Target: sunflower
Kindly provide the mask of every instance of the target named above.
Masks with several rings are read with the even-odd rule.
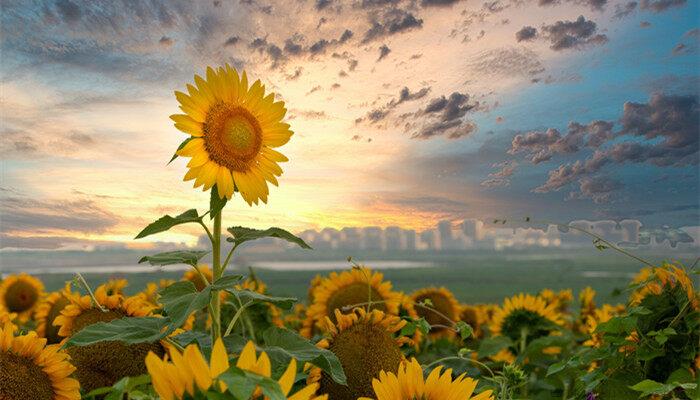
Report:
[[[672,290],[678,288],[683,291],[692,309],[696,310],[700,309],[700,305],[697,294],[695,293],[692,280],[684,269],[671,264],[664,264],[663,266],[649,270],[648,268],[642,269],[633,282],[643,285],[633,292],[631,298],[631,305],[637,305],[642,302],[645,297],[649,295],[660,295],[664,289]]]
[[[594,300],[596,293],[591,287],[585,287],[579,294],[579,315],[575,325],[578,331],[582,333],[586,333],[587,327],[586,328],[588,317],[593,316],[596,310],[596,305]]]
[[[309,307],[306,314],[308,320],[307,325],[313,324],[318,328],[323,328],[326,317],[335,322],[336,310],[346,313],[345,307],[363,305],[372,302],[371,308],[380,310],[393,315],[398,314],[401,297],[400,293],[392,291],[392,285],[390,281],[383,281],[383,273],[373,272],[366,267],[352,269],[339,273],[333,272],[319,283],[313,292],[314,301]]]
[[[287,157],[272,149],[286,144],[293,134],[289,124],[281,122],[287,111],[282,101],[274,102],[275,94],[265,95],[265,88],[258,79],[249,87],[246,73],[239,74],[234,68],[228,65],[217,69],[207,68],[205,79],[195,74],[194,79],[196,86],[187,85],[188,93],[174,92],[184,114],[171,115],[176,128],[192,136],[177,152],[178,156],[191,157],[184,180],[195,180],[195,187],[203,186],[205,191],[216,185],[219,197],[231,199],[235,190],[240,192],[244,200],[250,205],[261,200],[266,204],[269,191],[267,183],[278,184],[276,177],[283,173],[277,163],[288,161]]]
[[[340,361],[347,378],[347,386],[338,384],[318,368],[313,368],[308,377],[308,383],[320,383],[319,393],[328,394],[333,400],[354,400],[362,396],[368,396],[372,394],[371,384],[373,379],[377,377],[381,371],[395,372],[404,358],[400,348],[405,343],[409,343],[410,339],[403,336],[394,336],[407,323],[397,316],[389,315],[379,310],[373,310],[368,313],[362,308],[356,308],[349,314],[343,314],[336,309],[335,323],[327,316],[325,320],[326,329],[330,337],[319,342],[318,347],[328,349],[336,355]]]
[[[88,391],[105,386],[110,386],[123,377],[145,374],[146,370],[143,360],[149,351],[161,354],[165,354],[165,347],[160,343],[142,343],[129,345],[115,341],[106,341],[80,347],[76,346],[68,348],[68,352],[77,368],[76,376],[84,389]],[[76,296],[70,299],[71,303],[61,311],[61,315],[55,318],[54,325],[59,327],[58,335],[64,338],[64,341],[74,333],[79,331],[83,328],[98,322],[105,322],[126,317],[140,317],[150,315],[154,307],[144,301],[142,297],[136,296],[126,298],[120,294],[108,295],[106,286],[102,285],[96,289],[94,294],[97,301],[106,311],[101,310],[94,305],[90,296]]]
[[[17,327],[14,323],[17,317],[17,313],[8,313],[7,311],[0,309],[0,326],[4,327],[9,325],[14,332],[17,328]]]
[[[319,383],[312,383],[290,396],[289,393],[295,381],[297,370],[297,364],[296,359],[292,358],[287,368],[278,381],[279,385],[287,399],[300,400],[309,400],[313,399],[326,400],[327,396],[316,397],[315,394],[319,387]],[[265,377],[271,377],[271,364],[268,355],[263,351],[258,358],[256,354],[255,346],[252,341],[248,341],[244,347],[237,361],[236,366],[241,369],[252,372]],[[252,398],[258,398],[263,392],[257,387]]]
[[[213,279],[213,273],[211,269],[208,265],[204,264],[199,264],[198,266],[187,270],[183,275],[182,280],[189,281],[193,283],[198,291],[202,291],[205,287],[211,283]]]
[[[537,338],[548,335],[554,331],[557,325],[562,325],[564,322],[555,304],[547,304],[545,300],[538,296],[527,295],[522,293],[511,298],[506,298],[504,302],[503,307],[499,307],[494,314],[490,329],[492,336],[498,336],[502,335],[508,337],[515,342],[525,340],[530,341]]]
[[[455,322],[459,321],[460,313],[460,305],[451,291],[444,287],[439,288],[433,287],[416,290],[411,296],[415,304],[416,310],[419,316],[424,318],[432,326],[430,335],[434,337],[448,336],[449,337],[454,336],[454,330],[447,328]]]
[[[109,279],[104,285],[106,289],[107,295],[124,294],[124,289],[128,284],[128,279]]]
[[[75,369],[68,360],[68,356],[56,346],[46,346],[46,339],[38,338],[35,332],[20,336],[15,336],[13,326],[7,322],[4,326],[0,326],[0,399],[66,400],[80,400],[79,382],[69,377]]]
[[[621,311],[620,306],[612,306],[608,304],[604,304],[601,308],[594,309],[592,313],[586,317],[585,326],[585,331],[591,337],[583,343],[584,346],[595,347],[599,347],[603,344],[602,338],[602,334],[595,332],[598,326],[602,323],[609,321],[613,316],[618,315]]]
[[[182,353],[172,347],[169,352],[171,362],[161,359],[162,355],[150,351],[145,358],[146,368],[151,377],[153,386],[160,397],[164,400],[183,399],[186,394],[193,396],[196,390],[206,391],[213,386],[218,376],[229,368],[228,355],[220,337],[215,342],[212,348],[211,359],[208,365],[198,347],[194,344],[187,346]],[[219,382],[218,387],[223,391],[226,386]]]
[[[374,390],[374,398],[362,397],[357,400],[413,400],[417,399],[424,400],[493,400],[492,390],[488,390],[473,396],[478,381],[467,377],[465,373],[452,380],[452,370],[448,369],[443,372],[441,366],[433,369],[426,379],[421,366],[415,358],[400,366],[397,373],[381,371],[378,379],[373,379],[372,385]]]
[[[160,306],[158,299],[159,295],[158,292],[163,289],[169,286],[175,282],[174,280],[166,279],[160,279],[158,283],[152,282],[147,282],[145,289],[137,294],[139,296],[144,300],[156,307]]]
[[[10,313],[17,313],[17,317],[20,322],[25,322],[30,319],[35,308],[38,304],[43,295],[44,285],[40,280],[25,273],[10,275],[0,282],[0,310],[3,309]]]
[[[46,298],[42,299],[36,309],[34,317],[37,324],[36,331],[39,337],[46,338],[49,345],[61,342],[63,338],[58,335],[58,328],[53,325],[54,320],[59,316],[61,312],[67,305],[71,303],[71,298],[77,295],[72,293],[70,287],[70,283],[67,283],[63,290],[50,293]]]

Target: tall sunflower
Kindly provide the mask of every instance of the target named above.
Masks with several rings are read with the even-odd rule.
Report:
[[[397,373],[381,371],[378,379],[374,379],[372,383],[374,394],[373,398],[361,396],[358,400],[443,400],[494,400],[491,389],[475,395],[474,394],[478,381],[468,377],[463,374],[452,380],[452,370],[448,369],[443,372],[441,366],[433,369],[426,379],[421,366],[415,358],[400,366]]]
[[[382,274],[363,267],[337,273],[333,272],[319,283],[313,291],[313,302],[309,307],[306,314],[307,320],[307,326],[315,325],[316,328],[322,329],[325,325],[325,319],[328,318],[335,322],[336,310],[346,313],[350,310],[344,310],[345,306],[364,305],[371,301],[371,308],[381,310],[393,315],[398,314],[401,297],[400,293],[392,291],[392,285],[390,281],[384,281]]]
[[[80,399],[79,385],[78,381],[69,377],[75,369],[68,360],[68,356],[56,346],[46,346],[46,339],[38,338],[35,332],[20,336],[15,336],[13,327],[8,323],[0,327],[0,399],[65,400],[76,400]]]
[[[276,177],[283,173],[278,163],[288,161],[287,157],[272,149],[286,144],[292,135],[289,124],[281,122],[287,111],[282,101],[275,102],[275,94],[265,94],[265,86],[258,80],[249,86],[245,70],[240,76],[234,68],[228,65],[215,69],[207,68],[206,79],[195,74],[195,85],[187,85],[188,94],[176,90],[175,95],[184,114],[171,115],[176,128],[192,136],[177,152],[178,156],[191,157],[184,180],[195,180],[195,187],[203,186],[205,191],[216,185],[219,197],[231,199],[235,190],[239,191],[246,202],[250,205],[261,200],[266,204],[269,191],[267,183],[278,184]]]
[[[43,295],[44,287],[43,283],[38,279],[25,273],[10,275],[0,282],[0,310],[3,309],[10,313],[17,313],[17,317],[20,322],[25,322],[30,319],[35,308],[38,304]]]
[[[152,343],[126,344],[116,341],[105,341],[81,347],[77,346],[71,347],[67,350],[77,368],[76,376],[85,390],[89,391],[100,387],[112,385],[123,377],[141,375],[147,371],[143,360],[150,350],[158,354],[165,354],[165,348],[160,342]],[[94,294],[97,301],[106,311],[101,310],[94,305],[90,296],[76,296],[70,299],[71,303],[61,311],[61,315],[55,318],[54,325],[59,327],[58,334],[65,340],[73,334],[88,326],[98,322],[107,322],[125,317],[139,317],[151,315],[153,307],[140,296],[126,297],[117,294],[107,295],[107,289],[104,285],[98,287]]]
[[[368,396],[372,394],[371,382],[382,371],[396,372],[400,364],[404,358],[400,348],[405,343],[409,343],[411,339],[395,334],[407,323],[396,316],[388,315],[378,310],[373,310],[368,313],[362,308],[356,308],[349,314],[343,314],[336,310],[336,323],[329,318],[325,319],[326,330],[330,337],[319,342],[318,347],[328,349],[336,355],[340,361],[347,378],[347,386],[338,384],[329,376],[316,367],[311,370],[308,379],[309,383],[320,383],[319,393],[328,394],[331,399],[338,400],[354,400],[362,396]]]
[[[416,311],[420,317],[424,317],[429,324],[434,327],[431,329],[430,336],[437,337],[445,336],[450,337],[454,335],[454,331],[447,328],[454,322],[459,321],[461,308],[459,303],[451,291],[443,287],[438,288],[434,287],[428,287],[416,291],[410,296],[415,304]]]
[[[53,325],[54,320],[59,316],[61,312],[67,305],[71,303],[71,298],[77,295],[72,293],[70,287],[70,283],[67,283],[63,290],[51,293],[43,299],[40,302],[36,309],[34,317],[37,324],[36,331],[39,337],[46,338],[49,344],[55,344],[60,342],[63,338],[58,335],[58,327]]]

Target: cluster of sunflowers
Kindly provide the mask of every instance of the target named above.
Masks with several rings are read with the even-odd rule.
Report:
[[[307,302],[290,307],[288,299],[269,296],[266,285],[253,274],[236,284],[236,291],[219,293],[224,323],[239,318],[248,321],[213,341],[206,333],[212,322],[207,310],[194,310],[177,329],[158,340],[134,342],[114,340],[66,346],[77,331],[127,317],[165,318],[166,310],[159,295],[176,281],[149,282],[143,290],[128,297],[124,291],[128,282],[122,279],[108,281],[82,296],[68,284],[61,290],[46,294],[41,280],[26,274],[9,275],[0,284],[0,399],[78,399],[129,394],[142,399],[355,399],[408,400],[549,398],[628,399],[639,397],[689,399],[697,398],[697,369],[700,364],[700,299],[687,272],[674,264],[642,269],[628,289],[630,293],[628,304],[596,306],[595,293],[590,287],[579,292],[577,305],[571,290],[554,291],[546,289],[537,294],[518,294],[498,304],[461,304],[447,288],[424,288],[409,294],[396,291],[381,273],[362,266],[312,279]],[[191,284],[201,293],[213,274],[208,266],[202,264],[185,273],[180,282]],[[236,307],[235,295],[259,296],[256,307]]]
[[[211,193],[209,207],[203,215],[193,208],[174,217],[167,215],[150,224],[135,237],[139,239],[184,224],[200,225],[211,242],[211,251],[189,249],[146,256],[140,261],[159,266],[183,263],[192,267],[180,280],[151,282],[140,292],[127,296],[125,279],[109,281],[92,290],[80,274],[60,291],[46,294],[41,280],[26,274],[10,275],[0,280],[0,400],[137,399],[245,400],[254,399],[409,400],[530,399],[622,399],[652,396],[679,399],[698,399],[699,301],[686,270],[672,264],[643,270],[630,287],[631,295],[628,305],[595,305],[595,293],[590,287],[580,292],[578,308],[571,290],[516,295],[498,304],[461,304],[447,288],[428,287],[409,294],[395,290],[381,273],[360,265],[311,280],[306,304],[291,298],[274,297],[253,272],[245,278],[225,271],[237,247],[248,241],[272,236],[309,249],[305,241],[278,227],[263,230],[234,226],[227,228],[230,251],[222,258],[222,212],[236,192],[250,205],[268,201],[268,182],[277,186],[285,156],[273,149],[283,145],[293,136],[289,125],[282,121],[287,110],[258,80],[249,85],[247,75],[227,65],[196,76],[186,92],[174,92],[183,113],[171,116],[176,128],[188,134],[172,158],[189,157],[185,179]],[[211,252],[211,268],[200,261]]]

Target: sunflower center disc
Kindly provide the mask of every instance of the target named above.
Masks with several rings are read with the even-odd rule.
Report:
[[[212,160],[234,171],[244,172],[249,170],[262,146],[262,129],[256,117],[243,107],[220,102],[212,106],[207,114],[203,127],[205,146]]]
[[[452,309],[452,305],[448,298],[438,293],[428,294],[417,298],[415,303],[420,303],[430,299],[431,305],[425,305],[431,309],[423,307],[416,307],[416,311],[420,317],[424,318],[432,325],[450,325],[452,322],[444,317],[454,318],[454,310]],[[445,328],[434,328],[435,331],[440,331]],[[436,310],[436,312],[430,309]]]
[[[0,399],[23,399],[52,400],[54,396],[53,388],[50,379],[44,371],[30,359],[8,352],[0,351]]]
[[[501,329],[503,335],[510,337],[513,340],[518,340],[521,338],[522,330],[526,329],[528,333],[528,341],[544,336],[549,335],[549,330],[543,326],[547,322],[545,318],[534,312],[522,309],[512,311],[504,320]]]
[[[38,299],[38,291],[30,284],[22,281],[18,281],[7,289],[5,296],[5,301],[10,312],[22,312],[28,310],[35,304]]]

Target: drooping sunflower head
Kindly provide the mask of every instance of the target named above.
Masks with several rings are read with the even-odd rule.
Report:
[[[439,400],[493,400],[492,390],[487,390],[475,395],[475,391],[478,381],[468,377],[464,373],[453,380],[451,369],[444,370],[439,366],[431,371],[427,378],[424,378],[422,367],[415,358],[399,367],[398,372],[382,371],[377,379],[373,379],[373,393],[366,397],[359,398],[358,400]]]
[[[213,273],[211,269],[208,265],[204,264],[199,264],[198,266],[187,270],[183,275],[183,279],[192,282],[195,286],[198,291],[202,291],[213,279]]]
[[[567,310],[569,305],[573,299],[573,293],[571,289],[566,289],[556,292],[550,289],[543,289],[538,295],[548,303],[546,304],[554,304],[559,311],[564,312]]]
[[[587,315],[585,323],[585,333],[589,334],[589,339],[583,343],[584,346],[599,347],[603,343],[602,338],[602,334],[595,332],[598,326],[599,325],[610,320],[614,316],[620,314],[620,312],[624,310],[624,305],[621,309],[619,306],[612,306],[608,304],[604,304],[601,308],[596,308],[591,314]]]
[[[59,328],[53,325],[54,320],[59,316],[61,312],[67,305],[71,303],[71,298],[78,295],[71,292],[70,283],[67,283],[63,290],[51,293],[40,301],[40,304],[37,306],[34,317],[37,324],[36,331],[39,337],[46,338],[48,344],[55,344],[61,342],[62,338],[58,333]]]
[[[547,304],[545,300],[540,297],[522,293],[511,298],[506,298],[502,307],[499,307],[494,314],[490,328],[491,332],[494,336],[501,335],[507,336],[515,341],[520,340],[523,334],[530,340],[547,335],[559,325],[564,324],[561,315],[554,304]]]
[[[146,370],[143,360],[149,351],[163,355],[166,349],[159,343],[143,343],[127,345],[122,342],[112,341],[105,341],[82,347],[74,346],[67,350],[77,368],[76,376],[85,390],[89,391],[100,387],[112,385],[123,377],[145,374]],[[70,303],[61,311],[61,315],[55,318],[54,323],[59,328],[58,333],[65,340],[73,334],[88,326],[98,322],[107,322],[125,317],[140,317],[150,315],[154,307],[145,301],[141,296],[125,297],[121,295],[107,295],[107,289],[104,285],[97,288],[94,293],[97,302],[103,307],[104,311],[98,308],[92,301],[90,296],[76,296],[70,299]]]
[[[24,273],[10,275],[0,282],[0,309],[3,309],[10,313],[16,313],[20,322],[25,322],[30,319],[35,308],[38,304],[43,295],[44,287],[43,283],[39,279]]]
[[[15,336],[13,326],[6,324],[0,327],[0,399],[65,400],[80,400],[79,382],[69,377],[75,369],[68,360],[68,356],[56,346],[46,346],[46,339],[38,338],[35,332],[20,336]]]
[[[633,282],[642,285],[631,294],[631,304],[636,305],[642,302],[644,298],[650,295],[661,295],[665,290],[670,292],[675,291],[683,292],[686,299],[694,310],[700,309],[700,303],[698,296],[695,292],[692,280],[684,269],[675,265],[669,264],[665,264],[660,267],[654,268],[650,270],[646,268],[639,273]]]
[[[283,173],[278,163],[287,161],[286,156],[272,149],[286,144],[292,135],[289,124],[281,122],[287,112],[283,101],[275,101],[275,94],[265,94],[265,86],[258,80],[249,86],[246,73],[239,74],[234,68],[228,65],[215,69],[207,67],[206,79],[195,74],[195,85],[187,85],[188,93],[174,92],[184,114],[171,115],[176,128],[192,136],[176,153],[181,156],[191,157],[184,180],[195,180],[195,187],[203,186],[205,191],[216,185],[219,197],[231,199],[235,190],[240,192],[244,200],[250,205],[261,200],[266,204],[268,193],[268,182],[277,185],[277,177]]]
[[[368,396],[372,394],[372,380],[379,376],[380,371],[396,372],[403,358],[400,346],[411,341],[407,337],[395,335],[407,323],[396,316],[390,315],[378,310],[373,310],[368,313],[362,308],[356,308],[349,314],[343,314],[336,310],[336,320],[335,324],[330,318],[325,318],[325,325],[330,337],[318,343],[319,347],[326,348],[333,352],[339,359],[347,378],[347,387],[333,381],[331,377],[321,372],[317,369],[310,374],[310,384],[316,381],[320,383],[319,393],[328,394],[331,399],[344,400],[354,400],[362,396]]]
[[[124,295],[124,288],[129,285],[127,279],[120,278],[118,279],[110,279],[104,284],[106,292],[109,295],[120,294]]]
[[[459,303],[451,291],[444,287],[439,288],[433,287],[416,290],[411,296],[415,304],[416,310],[419,316],[425,318],[428,323],[432,326],[431,331],[431,336],[452,336],[454,331],[445,327],[451,326],[453,322],[459,321],[461,308]]]
[[[329,276],[321,281],[313,292],[314,302],[308,307],[307,318],[314,322],[317,327],[322,328],[326,317],[335,322],[336,310],[346,313],[350,311],[347,307],[356,306],[364,306],[371,302],[371,309],[381,310],[393,315],[397,315],[402,294],[392,291],[392,282],[383,280],[383,274],[363,267],[339,273],[332,272]]]

